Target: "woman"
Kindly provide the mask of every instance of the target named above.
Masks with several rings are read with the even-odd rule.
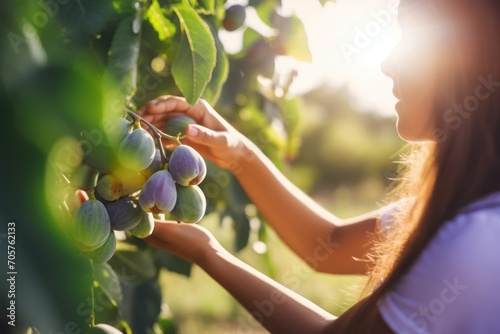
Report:
[[[187,129],[187,143],[220,166],[232,170],[265,219],[290,248],[304,259],[317,256],[322,259],[314,262],[314,270],[337,274],[371,274],[364,298],[338,318],[321,309],[238,260],[223,248],[205,228],[195,225],[157,221],[154,234],[147,240],[150,244],[183,257],[197,264],[226,289],[271,333],[496,333],[500,327],[500,293],[496,287],[500,277],[500,265],[495,256],[500,253],[500,61],[500,3],[496,0],[402,0],[398,19],[402,32],[401,41],[381,68],[394,82],[394,95],[400,100],[395,107],[398,115],[397,130],[402,138],[413,143],[415,148],[407,161],[407,167],[398,190],[399,201],[388,208],[343,222],[317,205],[288,181],[256,147],[233,128],[202,100],[192,108],[182,98],[167,96],[151,101],[141,110],[142,115],[159,127],[172,115],[184,112],[198,122]]]

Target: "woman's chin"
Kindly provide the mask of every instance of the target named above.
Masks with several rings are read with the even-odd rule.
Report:
[[[407,142],[411,143],[432,142],[437,141],[434,137],[420,133],[416,133],[413,129],[413,131],[406,129],[402,129],[402,128],[398,126],[397,129],[398,134],[401,139]]]
[[[417,130],[414,125],[410,124],[406,124],[406,123],[401,121],[400,117],[398,117],[396,124],[396,129],[400,138],[405,141],[408,142],[418,142],[431,141],[431,137],[424,134],[423,131],[417,131]]]

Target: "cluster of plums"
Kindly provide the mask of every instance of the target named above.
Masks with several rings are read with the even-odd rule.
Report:
[[[206,207],[206,200],[202,191],[198,186],[203,180],[206,174],[206,165],[201,155],[190,146],[180,145],[173,150],[168,158],[168,163],[164,163],[151,135],[141,127],[138,121],[130,121],[124,118],[118,118],[108,127],[107,140],[84,157],[83,163],[70,177],[78,187],[89,190],[96,196],[81,205],[74,214],[71,227],[71,233],[81,251],[96,263],[103,263],[109,260],[116,250],[116,240],[114,231],[127,231],[138,238],[144,238],[152,234],[154,227],[153,214],[167,214],[175,220],[190,223],[196,223],[203,217]],[[186,126],[195,122],[187,116],[175,116],[169,120],[165,126],[165,132],[173,136],[183,132]]]

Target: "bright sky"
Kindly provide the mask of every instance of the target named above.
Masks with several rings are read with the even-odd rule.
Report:
[[[299,74],[290,91],[300,92],[307,90],[322,82],[326,82],[335,87],[347,85],[360,106],[364,109],[374,110],[386,115],[393,115],[396,101],[392,94],[392,80],[384,76],[380,69],[380,65],[399,39],[399,29],[397,23],[397,10],[398,0],[339,0],[335,3],[327,3],[325,7],[320,6],[319,1],[305,0],[282,0],[285,14],[294,10],[296,14],[304,23],[309,39],[309,44],[313,57],[312,65],[303,63],[298,64],[285,60],[278,64],[278,68],[282,66],[292,66],[297,67]],[[220,36],[229,52],[237,49],[241,46],[240,38],[242,31],[230,32],[221,31]],[[255,27],[255,13],[247,12],[247,23]],[[227,4],[234,3],[245,4],[247,0],[230,0]]]

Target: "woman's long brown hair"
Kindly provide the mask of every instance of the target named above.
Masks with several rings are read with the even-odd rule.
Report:
[[[434,104],[434,123],[436,130],[436,141],[432,143],[418,144],[407,159],[406,168],[398,188],[401,197],[411,196],[415,198],[415,203],[400,211],[396,218],[398,222],[388,238],[381,238],[381,242],[373,247],[370,256],[374,264],[365,297],[336,320],[324,333],[376,333],[380,322],[377,305],[383,296],[393,288],[412,266],[443,224],[454,217],[460,209],[468,204],[500,189],[500,37],[500,2],[496,0],[429,0],[435,4],[443,19],[454,23],[459,29],[459,38],[443,44],[443,56],[448,57],[448,62],[442,66]],[[462,114],[450,112],[451,107],[465,103],[471,111],[466,110]],[[477,88],[480,84],[482,95],[479,99]]]

